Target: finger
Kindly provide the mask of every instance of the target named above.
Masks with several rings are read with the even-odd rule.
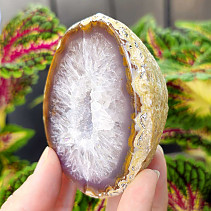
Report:
[[[5,203],[2,208],[6,211],[11,210],[26,210],[35,211],[53,210],[57,198],[60,190],[61,184],[62,172],[59,160],[56,154],[53,149],[47,147],[41,157],[34,172],[20,188],[16,191],[14,193]]]
[[[119,205],[120,200],[122,196],[122,194],[120,194],[120,195],[112,197],[109,197],[107,200],[106,211],[112,211],[117,210],[118,205]]]
[[[159,144],[154,157],[148,168],[159,170],[160,174],[159,180],[157,184],[154,198],[153,203],[153,209],[151,210],[162,211],[167,210],[168,199],[167,180],[167,173],[165,157],[164,156],[163,151],[160,145]]]
[[[77,189],[75,183],[74,183],[63,174],[62,177],[62,183],[60,192],[55,206],[55,210],[62,211],[62,210],[67,211],[72,210],[74,203],[76,191]]]
[[[159,177],[159,173],[160,172],[149,169],[145,169],[138,174],[132,183],[130,183],[124,192],[119,203],[118,210],[119,211],[126,211],[130,210],[137,211],[147,211],[151,210],[154,196],[157,182]]]

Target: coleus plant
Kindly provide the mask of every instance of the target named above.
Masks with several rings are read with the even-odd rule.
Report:
[[[50,64],[57,45],[60,38],[64,33],[65,27],[59,24],[58,20],[50,10],[41,6],[33,6],[22,12],[21,12],[8,23],[3,29],[0,38],[0,111],[1,117],[0,121],[2,129],[4,125],[6,113],[14,110],[15,105],[19,105],[24,103],[25,96],[31,89],[31,85],[35,83],[38,75],[38,71],[46,69],[46,65]]]
[[[163,29],[157,26],[155,20],[150,16],[145,16],[136,24],[132,27],[133,31],[137,34],[155,57],[166,79],[169,95],[169,113],[162,139],[162,144],[168,144],[175,143],[181,146],[182,150],[189,154],[189,157],[177,157],[173,158],[166,156],[168,172],[169,210],[210,210],[211,180],[211,117],[210,109],[211,89],[211,21],[197,22],[177,22],[176,26],[183,30],[183,32],[169,29]],[[10,21],[3,30],[0,39],[0,137],[0,183],[2,187],[0,194],[0,205],[20,186],[33,171],[36,164],[29,165],[28,161],[20,160],[12,155],[13,152],[25,144],[34,132],[29,129],[24,129],[18,126],[10,125],[5,125],[6,114],[14,110],[15,106],[24,103],[25,95],[31,91],[31,85],[36,83],[39,71],[46,69],[46,66],[51,63],[52,58],[59,40],[65,31],[64,27],[60,25],[58,20],[50,10],[41,6],[33,6],[22,12]],[[75,202],[73,210],[105,210],[106,204],[106,200],[99,200],[91,198],[77,191]],[[203,162],[196,161],[200,157]]]
[[[25,101],[25,95],[31,91],[31,86],[38,80],[38,71],[46,69],[46,66],[50,64],[60,38],[66,30],[64,26],[60,25],[58,20],[52,12],[47,8],[40,6],[32,6],[20,13],[15,17],[4,27],[0,36],[0,166],[1,184],[5,184],[17,171],[29,164],[29,162],[20,160],[12,155],[12,153],[27,143],[27,141],[33,136],[34,131],[30,129],[25,129],[15,125],[6,125],[6,117],[7,113],[12,112],[15,108],[15,106],[23,104]]]

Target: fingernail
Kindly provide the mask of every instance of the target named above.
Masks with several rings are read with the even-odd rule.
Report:
[[[157,175],[158,180],[160,176],[160,172],[157,170],[153,170]]]
[[[36,167],[35,172],[35,173],[39,171],[41,169],[45,162],[48,156],[49,148],[48,146],[47,146],[41,156]]]
[[[158,149],[163,155],[164,153],[164,152],[161,146],[159,144],[157,147],[157,151]]]

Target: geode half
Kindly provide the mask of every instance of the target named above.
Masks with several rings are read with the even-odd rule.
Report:
[[[46,84],[44,98],[44,120],[47,139],[49,144],[57,153],[65,174],[77,183],[79,189],[90,196],[99,197],[112,196],[121,193],[134,178],[138,172],[147,167],[152,158],[161,137],[166,120],[168,108],[166,83],[154,58],[141,41],[127,26],[120,22],[102,14],[96,14],[70,27],[62,39],[53,59]]]

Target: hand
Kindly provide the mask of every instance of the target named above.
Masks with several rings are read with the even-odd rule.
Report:
[[[76,191],[76,187],[74,183],[66,178],[66,177],[62,172],[59,160],[53,149],[47,147],[41,157],[33,174],[26,180],[22,186],[11,195],[2,207],[1,211],[49,211],[53,210],[60,211],[64,210],[65,211],[71,210],[74,204],[74,200]],[[149,167],[138,174],[134,181],[127,187],[123,194],[108,199],[106,211],[114,211],[116,210],[121,211],[136,211],[141,210],[146,211],[151,210],[162,211],[167,210],[167,201],[168,203],[167,190],[166,165],[164,156],[162,152],[162,148],[159,146],[153,159]],[[157,171],[152,171],[156,169]]]
[[[168,200],[167,179],[167,175],[166,162],[164,157],[163,150],[159,144],[158,146],[155,155],[153,159],[148,168],[140,172],[136,177],[132,183],[128,185],[123,194],[119,196],[108,198],[107,204],[106,211],[115,211],[113,210],[124,211],[167,211]],[[158,171],[152,171],[156,169]]]

